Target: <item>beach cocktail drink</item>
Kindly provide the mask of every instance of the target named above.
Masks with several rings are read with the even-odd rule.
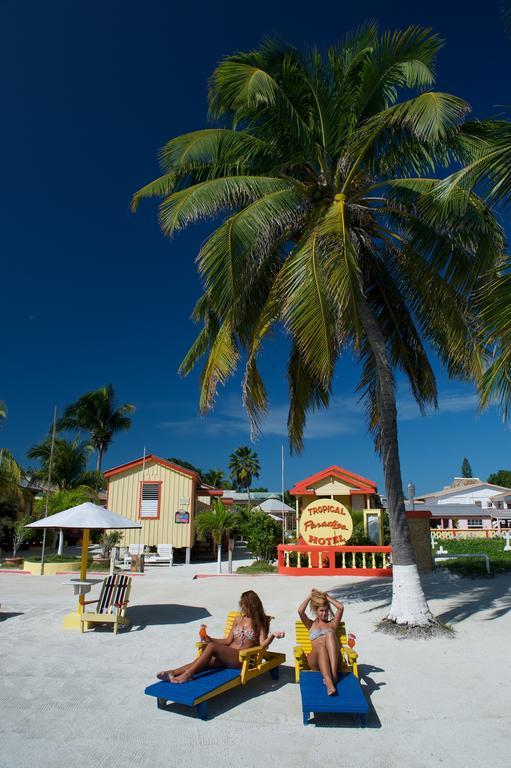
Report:
[[[207,627],[204,623],[200,625],[199,633],[201,641],[205,642],[207,637]]]

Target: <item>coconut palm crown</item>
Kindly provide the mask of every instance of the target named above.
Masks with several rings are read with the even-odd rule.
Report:
[[[110,384],[96,390],[88,392],[82,396],[74,403],[66,408],[63,417],[59,420],[58,429],[67,430],[85,431],[89,433],[91,443],[97,451],[97,460],[96,471],[101,471],[102,459],[117,432],[129,430],[132,422],[130,416],[135,410],[135,406],[131,404],[125,404],[118,406],[115,401],[114,385]]]
[[[186,375],[202,357],[206,358],[201,377],[200,409],[211,409],[217,390],[244,360],[243,401],[256,432],[269,400],[256,362],[264,339],[275,326],[283,326],[291,341],[288,369],[290,403],[288,425],[291,448],[300,451],[308,411],[329,406],[336,364],[343,353],[354,354],[361,364],[360,392],[383,464],[393,545],[394,598],[389,617],[401,623],[426,624],[432,620],[418,581],[404,510],[397,432],[396,371],[405,377],[421,410],[437,401],[437,388],[428,353],[435,353],[453,376],[479,376],[483,363],[470,297],[494,267],[504,244],[502,232],[481,198],[452,190],[441,203],[434,197],[440,169],[467,161],[480,139],[476,125],[466,121],[470,106],[455,95],[434,91],[436,57],[442,43],[436,34],[418,27],[381,34],[369,23],[323,53],[313,50],[303,54],[289,46],[266,41],[258,50],[232,55],[221,62],[209,81],[209,111],[218,126],[172,138],[160,152],[163,175],[134,194],[133,209],[143,197],[163,197],[159,210],[162,231],[170,236],[201,219],[212,219],[216,227],[197,253],[197,265],[205,289],[193,312],[202,329],[179,369]],[[397,602],[401,579],[414,580],[415,609]]]

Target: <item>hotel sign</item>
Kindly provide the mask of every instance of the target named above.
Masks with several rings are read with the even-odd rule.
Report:
[[[353,523],[350,513],[344,505],[337,501],[326,499],[318,499],[308,504],[304,509],[301,515],[299,528],[301,537],[307,545],[318,546],[337,546],[346,544],[352,536],[353,530]]]

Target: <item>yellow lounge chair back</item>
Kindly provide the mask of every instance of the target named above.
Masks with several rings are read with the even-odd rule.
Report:
[[[295,625],[296,629],[296,643],[306,654],[310,653],[312,649],[312,644],[310,639],[309,632],[304,624],[301,620],[297,620]],[[336,635],[340,645],[347,644],[347,636],[344,622],[341,621],[336,631]]]

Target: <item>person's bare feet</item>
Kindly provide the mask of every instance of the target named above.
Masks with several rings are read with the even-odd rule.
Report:
[[[187,682],[193,679],[193,674],[188,672],[185,672],[181,674],[176,676],[175,676],[170,679],[170,682],[173,683],[178,684]]]
[[[332,696],[336,694],[336,686],[330,681],[325,681],[325,683],[327,690],[327,694],[328,696]]]
[[[173,670],[165,670],[167,671],[162,671],[157,674],[157,678],[162,681],[166,682],[170,682],[172,678],[173,678],[175,674]]]

